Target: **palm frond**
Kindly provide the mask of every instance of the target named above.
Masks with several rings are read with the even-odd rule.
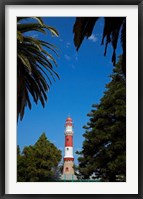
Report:
[[[36,31],[41,32],[46,35],[47,31],[51,32],[52,36],[59,36],[58,32],[54,28],[43,23],[43,20],[39,17],[18,17],[17,20],[18,24],[17,25],[17,120],[20,116],[21,121],[24,115],[25,106],[28,106],[31,110],[32,106],[31,100],[33,97],[33,101],[37,104],[39,100],[44,108],[47,101],[47,94],[53,79],[55,82],[55,77],[59,77],[57,73],[55,72],[53,64],[57,67],[57,64],[54,58],[50,52],[54,53],[58,56],[57,50],[58,51],[57,47],[50,43],[27,35],[28,32],[32,31]],[[30,20],[31,18],[36,20],[38,23],[31,23]],[[28,22],[24,22],[26,18]]]
[[[24,42],[23,41],[23,36],[20,31],[17,31],[17,38],[20,43]]]
[[[43,32],[42,33],[46,34],[46,30],[44,30],[44,27],[39,24],[32,23],[29,23],[25,24],[17,24],[17,30],[21,32],[21,33],[25,33],[33,31]]]
[[[117,64],[116,63],[116,51],[117,45],[119,38],[119,34],[121,30],[121,41],[123,52],[123,58],[122,67],[124,75],[126,72],[126,29],[126,18],[124,17],[104,17],[104,25],[101,44],[106,46],[105,47],[104,52],[104,56],[106,56],[108,45],[110,42],[113,48],[112,61],[113,65]],[[89,38],[88,37],[92,34],[94,26],[96,26],[96,23],[98,19],[98,17],[77,17],[73,28],[74,36],[74,44],[77,50],[79,49],[85,37]],[[105,40],[105,45],[104,43]]]
[[[74,43],[77,50],[78,50],[83,41],[86,36],[87,38],[91,36],[93,29],[95,24],[98,19],[98,17],[78,17],[77,16],[76,21],[73,28],[74,36]]]
[[[20,59],[24,66],[26,66],[26,67],[29,72],[30,74],[32,70],[31,68],[31,65],[27,57],[25,56],[23,55],[25,54],[18,53],[18,58]]]
[[[105,17],[104,19],[105,23],[104,21],[104,27],[102,39],[102,45],[104,44],[104,40],[106,37],[106,42],[105,47],[104,56],[106,56],[108,44],[111,42],[112,44],[113,49],[112,60],[113,65],[115,66],[116,62],[116,51],[118,39],[120,29],[124,19],[124,17]]]
[[[40,23],[38,24],[44,25],[43,21],[41,17],[17,17],[17,22],[19,22],[23,20],[30,19],[28,18],[33,19],[34,19],[38,21]]]

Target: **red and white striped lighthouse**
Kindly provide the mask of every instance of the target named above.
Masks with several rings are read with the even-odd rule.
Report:
[[[73,123],[71,117],[69,117],[66,119],[65,128],[65,147],[64,162],[63,171],[64,179],[68,179],[69,180],[74,178],[74,167],[73,169],[74,164],[73,147]]]

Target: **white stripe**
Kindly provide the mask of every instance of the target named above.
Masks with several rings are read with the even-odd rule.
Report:
[[[65,147],[65,156],[63,157],[73,157],[73,147]]]

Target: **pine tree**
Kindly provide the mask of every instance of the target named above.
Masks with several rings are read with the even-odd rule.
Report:
[[[79,178],[87,179],[92,176],[92,178],[97,178],[103,181],[108,181],[112,182],[117,181],[126,181],[126,81],[125,77],[122,73],[121,66],[122,61],[121,56],[118,62],[114,68],[111,77],[111,82],[106,85],[106,90],[103,97],[101,99],[99,104],[94,104],[91,112],[87,115],[91,118],[85,127],[84,125],[85,132],[83,135],[85,139],[82,147],[82,151],[76,153],[80,155],[79,159],[78,157],[79,163]]]
[[[23,182],[24,181],[25,171],[25,162],[22,155],[21,154],[20,148],[21,147],[17,146],[17,177],[18,181]]]
[[[61,155],[61,151],[57,149],[57,147],[47,139],[47,138],[44,132],[35,144],[36,145],[25,147],[23,150],[23,154],[18,156],[17,169],[18,167],[17,175],[17,179],[18,181],[35,182],[40,182],[51,181],[56,179],[59,178],[59,174],[58,165],[62,157]]]

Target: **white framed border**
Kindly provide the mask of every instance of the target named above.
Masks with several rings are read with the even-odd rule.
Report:
[[[6,79],[5,86],[6,93],[5,98],[6,107],[5,144],[6,148],[5,161],[5,193],[8,194],[76,194],[138,194],[138,66],[138,6],[133,5],[123,6],[107,6],[89,5],[83,6],[73,5],[68,6],[62,5],[56,6],[48,5],[50,6],[42,5],[29,6],[5,5],[5,52],[6,57],[5,60],[6,65],[5,78]],[[127,32],[127,72],[127,143],[127,154],[126,158],[127,162],[127,178],[126,182],[119,182],[115,183],[109,182],[108,183],[102,182],[81,182],[67,183],[62,182],[32,183],[23,183],[16,182],[16,144],[17,146],[16,137],[17,130],[16,111],[16,35],[16,16],[47,16],[47,12],[49,16],[96,16],[104,16],[126,16]]]

